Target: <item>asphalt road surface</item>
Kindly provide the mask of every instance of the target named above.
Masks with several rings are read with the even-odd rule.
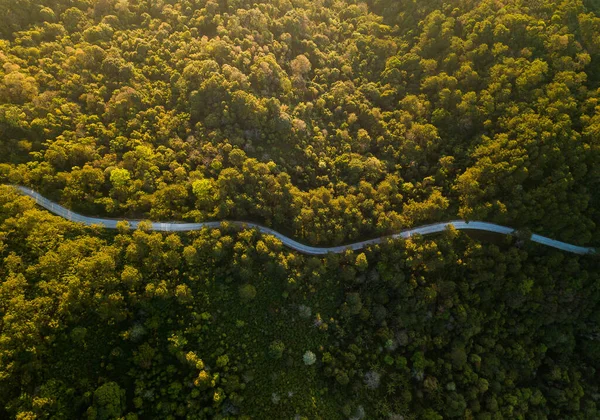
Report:
[[[380,243],[397,238],[408,238],[413,235],[425,235],[442,232],[450,225],[459,230],[475,230],[506,234],[510,234],[514,232],[512,228],[491,223],[476,221],[455,220],[447,222],[436,223],[402,231],[396,234],[350,244],[332,247],[314,247],[300,243],[274,230],[251,222],[227,221],[228,224],[243,228],[256,229],[263,233],[271,235],[279,239],[284,245],[301,253],[312,255],[323,255],[329,253],[342,253],[348,249],[359,250],[371,245]],[[14,186],[24,194],[32,198],[42,207],[57,215],[74,222],[78,222],[87,225],[99,225],[109,229],[116,229],[119,220],[89,217],[75,213],[56,203],[45,198],[38,193],[26,187],[20,186]],[[205,228],[219,228],[222,223],[217,221],[196,223],[171,222],[152,222],[151,230],[167,232],[178,232],[198,230]],[[531,235],[531,241],[572,253],[581,254],[591,254],[596,252],[595,248],[578,246],[559,241],[535,234]],[[124,219],[132,229],[136,229],[141,221]]]

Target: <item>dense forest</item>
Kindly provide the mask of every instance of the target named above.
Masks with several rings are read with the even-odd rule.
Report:
[[[600,245],[600,2],[596,0],[131,0],[0,0],[0,183],[25,185],[77,212],[107,217],[189,221],[234,220],[256,221],[309,244],[343,244],[423,224],[459,218],[495,222],[580,245]],[[366,250],[317,258],[289,251],[274,237],[227,226],[183,234],[153,233],[143,225],[133,232],[125,223],[115,232],[68,222],[41,210],[9,186],[0,186],[0,418],[33,419],[446,419],[600,419],[600,259],[596,256],[575,256],[530,243],[525,236],[471,236],[451,230],[434,237],[392,241]]]
[[[501,244],[482,244],[452,230],[433,241],[427,239],[392,243],[361,253],[331,254],[325,258],[307,257],[285,250],[276,239],[251,231],[205,230],[181,236],[122,229],[116,234],[77,225],[34,208],[33,201],[4,186],[0,195],[0,233],[4,258],[1,265],[0,308],[2,315],[0,395],[6,413],[21,419],[207,418],[276,419],[410,419],[599,418],[597,368],[600,361],[600,276],[597,258],[573,256],[531,244],[513,246],[511,237]]]
[[[371,4],[342,1],[221,1],[1,0],[0,9],[7,17],[0,43],[0,133],[2,137],[0,178],[31,187],[84,213],[185,220],[230,219],[255,220],[291,233],[310,243],[338,243],[456,216],[527,228],[582,245],[599,236],[600,182],[600,154],[599,73],[593,71],[600,63],[600,18],[580,1],[381,1]]]

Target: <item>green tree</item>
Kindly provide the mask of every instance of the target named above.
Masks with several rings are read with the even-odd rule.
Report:
[[[255,287],[250,284],[246,284],[239,287],[239,294],[242,301],[248,302],[253,300],[256,296],[257,292]]]
[[[110,174],[110,180],[115,188],[121,188],[127,186],[131,178],[130,172],[126,169],[121,168],[117,168],[112,170]]]
[[[117,383],[113,382],[108,382],[95,390],[93,396],[93,404],[87,411],[88,418],[96,420],[106,420],[120,417],[125,409],[126,403],[125,390],[121,389]]]
[[[275,340],[270,344],[269,349],[269,356],[274,359],[281,359],[282,356],[285,349],[285,344],[280,340]]]

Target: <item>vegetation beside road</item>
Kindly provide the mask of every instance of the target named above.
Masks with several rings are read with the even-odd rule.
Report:
[[[229,219],[254,221],[316,246],[343,244],[449,219],[485,220],[584,246],[597,246],[600,235],[600,10],[596,1],[396,0],[216,0],[0,0],[0,183],[25,185],[81,214],[117,218],[199,221]],[[572,255],[508,238],[498,243],[481,242],[453,229],[432,240],[405,240],[322,258],[293,253],[268,235],[225,228],[182,234],[88,228],[53,216],[10,188],[0,187],[0,418],[32,419],[393,419],[599,419],[600,315],[598,258]]]
[[[589,246],[599,235],[600,160],[597,74],[600,22],[592,7],[579,0],[570,2],[541,1],[531,5],[468,0],[452,2],[375,1],[371,4],[337,1],[222,2],[191,0],[150,3],[143,1],[2,0],[0,6],[8,18],[0,45],[0,152],[5,164],[0,167],[0,178],[8,183],[27,185],[79,212],[123,217],[199,221],[210,219],[254,220],[314,244],[343,244],[364,237],[374,237],[422,224],[458,218],[490,221],[518,228],[525,227],[566,242]]]
[[[597,389],[599,280],[597,258],[576,256],[536,246],[483,245],[454,230],[434,240],[417,240],[373,247],[362,253],[309,257],[287,250],[276,240],[253,231],[206,230],[184,234],[98,230],[69,222],[34,207],[33,201],[6,187],[0,188],[0,233],[4,257],[1,264],[0,398],[3,404],[3,417],[32,418],[228,418],[352,418],[364,410],[371,419],[413,415],[419,418],[459,417],[469,412],[484,418],[519,417],[598,417],[594,395]]]

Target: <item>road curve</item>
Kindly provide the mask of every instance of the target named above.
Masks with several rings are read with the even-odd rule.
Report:
[[[347,250],[358,250],[374,244],[378,244],[391,239],[402,238],[408,238],[415,234],[424,235],[442,232],[450,225],[459,230],[477,230],[505,234],[510,234],[514,232],[512,228],[491,223],[476,221],[455,220],[447,222],[436,223],[402,231],[395,234],[341,246],[329,247],[314,247],[300,243],[272,229],[251,222],[225,221],[229,224],[242,228],[254,228],[263,233],[271,235],[280,240],[285,246],[305,254],[314,255],[323,255],[329,253],[341,253]],[[82,223],[89,226],[98,225],[111,229],[116,229],[119,220],[102,218],[88,217],[73,212],[47,199],[36,192],[26,187],[14,185],[22,193],[34,199],[37,204],[55,214],[74,222]],[[219,228],[222,222],[214,221],[212,222],[191,223],[169,222],[152,222],[151,229],[155,231],[176,232],[199,230],[203,228]],[[576,254],[591,254],[596,252],[595,248],[577,246],[538,235],[534,233],[531,237],[531,241]],[[133,229],[138,227],[140,220],[126,220]]]

